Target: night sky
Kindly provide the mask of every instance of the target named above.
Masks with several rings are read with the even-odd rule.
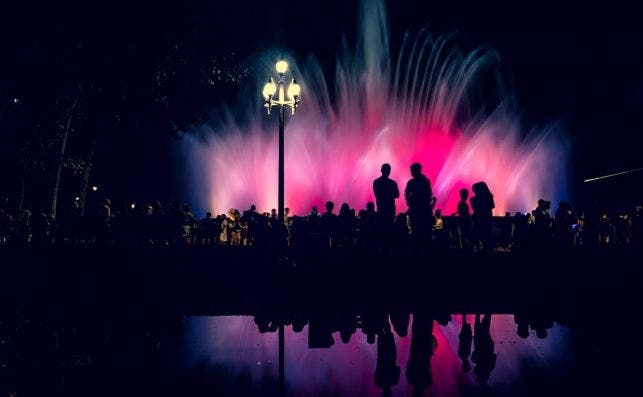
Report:
[[[543,2],[514,2],[508,4],[493,2],[431,1],[395,0],[387,2],[391,32],[390,41],[394,55],[404,33],[427,27],[434,33],[460,32],[464,48],[488,45],[498,50],[527,122],[542,125],[556,120],[561,121],[572,140],[577,180],[643,166],[640,153],[639,135],[643,130],[643,26],[635,6],[621,5],[614,2],[599,6],[586,2],[581,6]],[[5,8],[0,14],[0,28],[3,52],[10,53],[25,43],[37,40],[47,47],[47,40],[72,40],[76,37],[89,36],[97,51],[109,51],[112,39],[119,36],[160,34],[167,26],[178,24],[187,31],[194,26],[208,30],[213,48],[236,52],[242,60],[270,46],[288,48],[301,57],[311,52],[319,59],[327,72],[332,73],[337,48],[343,34],[353,43],[357,26],[358,3],[354,0],[327,1],[290,1],[178,2],[167,7],[160,2],[134,5],[111,2],[78,6],[69,4],[37,5],[24,3]],[[179,180],[181,173],[175,169],[175,143],[169,139],[154,139],[144,134],[134,134],[129,142],[116,139],[100,151],[96,168],[96,180],[136,196],[153,195],[169,198],[174,192],[171,180]],[[39,75],[38,84],[46,84],[48,72],[37,65],[12,64],[13,59],[4,59],[5,68],[27,68]],[[234,102],[234,94],[223,91],[213,102]],[[124,59],[121,67],[139,67],[130,64]]]

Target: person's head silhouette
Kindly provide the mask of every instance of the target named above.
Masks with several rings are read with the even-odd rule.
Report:
[[[411,174],[413,177],[417,177],[421,175],[422,167],[420,163],[416,162],[417,163],[413,163],[410,167]]]
[[[387,177],[389,176],[391,172],[391,168],[390,164],[386,163],[385,163],[381,166],[381,170],[382,176]]]
[[[469,193],[467,189],[465,188],[464,188],[460,190],[459,194],[462,201],[466,201],[468,199]]]
[[[334,203],[331,201],[327,201],[325,205],[326,211],[328,212],[332,212],[334,208]]]

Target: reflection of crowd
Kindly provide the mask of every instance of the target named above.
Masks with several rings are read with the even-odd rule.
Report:
[[[435,206],[436,200],[432,193],[430,180],[423,174],[419,162],[411,166],[411,177],[403,192],[409,211],[397,213],[395,201],[400,195],[396,182],[389,178],[391,168],[387,163],[382,166],[382,175],[372,183],[377,203],[368,202],[364,209],[356,210],[344,202],[336,212],[335,202],[328,201],[322,214],[315,205],[308,214],[295,216],[286,208],[283,223],[279,222],[277,211],[258,212],[254,205],[243,211],[231,209],[225,214],[215,215],[208,213],[200,220],[193,214],[190,205],[176,201],[164,204],[159,201],[114,204],[106,198],[83,216],[76,202],[55,221],[42,208],[33,211],[11,208],[6,199],[0,202],[0,245],[17,244],[127,244],[157,246],[178,245],[284,247],[361,247],[404,250],[451,249],[474,251],[515,251],[552,246],[563,248],[600,245],[605,246],[640,245],[643,235],[643,206],[631,211],[612,213],[595,208],[575,211],[569,202],[561,201],[553,216],[550,202],[540,198],[535,209],[528,213],[507,213],[502,217],[494,217],[492,213],[495,206],[492,193],[484,182],[475,183],[470,190],[462,188],[456,212],[447,216]]]
[[[53,389],[66,395],[117,394],[122,386],[134,381],[144,384],[144,390],[153,390],[156,395],[165,395],[167,384],[161,380],[176,375],[176,355],[185,333],[185,320],[178,314],[169,312],[103,315],[58,317],[33,313],[27,310],[6,310],[0,322],[0,395],[42,395]],[[364,334],[368,343],[376,345],[377,356],[372,381],[388,395],[399,382],[401,376],[405,376],[415,395],[420,395],[433,384],[432,359],[437,349],[447,348],[438,344],[434,334],[435,323],[445,327],[451,320],[451,316],[417,308],[413,309],[394,306],[386,310],[381,307],[372,307],[363,312],[348,310],[317,312],[255,312],[254,320],[260,333],[277,332],[281,325],[290,326],[294,332],[308,331],[308,348],[332,348],[337,334],[342,343],[348,344],[359,332]],[[463,362],[462,368],[466,373],[473,365],[473,373],[480,382],[488,381],[496,365],[491,314],[476,314],[473,329],[463,314],[459,338],[458,355]],[[547,337],[547,330],[553,326],[553,319],[541,313],[521,312],[514,315],[519,337],[528,338],[530,331],[540,338]],[[398,362],[398,348],[395,341],[400,338],[410,338],[407,363]],[[181,379],[183,395],[193,395],[195,378]],[[213,384],[208,382],[200,385],[203,389],[197,395],[201,395]],[[213,391],[210,395],[224,395]]]
[[[358,314],[353,312],[327,313],[315,313],[307,315],[274,315],[263,313],[255,316],[255,321],[261,333],[277,331],[280,325],[292,326],[293,332],[301,332],[308,325],[308,348],[331,348],[335,342],[334,334],[338,334],[341,341],[347,344],[359,328],[366,337],[367,344],[377,344],[377,356],[373,382],[384,390],[384,395],[391,395],[391,388],[399,383],[401,370],[397,363],[397,349],[395,341],[395,333],[400,338],[406,338],[411,323],[411,339],[409,351],[409,359],[406,365],[405,375],[409,384],[413,389],[413,395],[421,396],[433,383],[431,360],[438,346],[437,340],[433,334],[434,322],[445,327],[451,320],[451,315],[434,313],[424,310],[409,310],[398,308],[390,312],[372,310]],[[473,373],[480,382],[486,382],[490,377],[496,365],[496,356],[491,329],[492,314],[483,314],[477,313],[474,317],[473,329],[464,313],[462,316],[457,353],[462,362],[462,371],[469,372],[473,366]],[[547,316],[526,312],[515,314],[514,319],[517,326],[517,335],[524,339],[528,337],[530,328],[538,338],[546,338],[548,328],[553,327],[553,320]]]

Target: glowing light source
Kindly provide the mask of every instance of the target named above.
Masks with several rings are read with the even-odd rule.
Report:
[[[298,98],[300,94],[301,88],[299,84],[298,84],[294,78],[291,83],[288,87],[287,93],[290,100],[294,100]]]
[[[288,63],[284,60],[282,59],[278,61],[275,66],[277,73],[282,74],[286,73],[286,72],[288,69]]]
[[[91,190],[95,192],[98,191],[98,187],[94,185],[94,187],[93,185],[91,189],[93,189]]]
[[[277,87],[272,78],[270,78],[268,82],[264,85],[263,91],[263,95],[266,100],[267,100],[272,97],[276,93]]]
[[[76,198],[75,196],[75,201],[79,201],[80,199],[81,198],[77,196]]]
[[[604,179],[622,175],[631,173],[641,171],[643,170],[643,168],[636,168],[638,169],[634,169],[616,173],[606,175],[598,177],[591,178],[584,180],[584,183],[586,183]]]

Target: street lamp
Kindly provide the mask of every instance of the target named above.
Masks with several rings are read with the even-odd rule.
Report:
[[[288,64],[285,60],[281,59],[276,63],[275,68],[279,76],[277,85],[271,77],[263,87],[264,105],[268,114],[271,114],[272,106],[278,106],[279,112],[279,174],[278,197],[278,221],[280,225],[284,225],[284,167],[284,121],[285,107],[290,109],[293,116],[300,101],[300,96],[301,88],[294,78],[286,89],[285,84],[285,74],[288,69]]]
[[[275,84],[273,78],[269,78],[268,82],[263,86],[264,106],[268,114],[270,114],[273,106],[278,106],[279,112],[279,169],[278,192],[278,227],[286,227],[284,223],[284,214],[285,210],[284,199],[284,116],[286,107],[290,108],[292,116],[294,115],[300,99],[300,94],[301,88],[294,78],[292,80],[287,89],[285,87],[285,74],[288,69],[288,64],[285,60],[281,59],[276,63],[275,68],[278,74],[278,84]],[[285,395],[285,376],[284,372],[285,362],[285,338],[284,325],[282,322],[279,326],[279,387],[280,395]],[[286,100],[286,93],[288,97]]]

